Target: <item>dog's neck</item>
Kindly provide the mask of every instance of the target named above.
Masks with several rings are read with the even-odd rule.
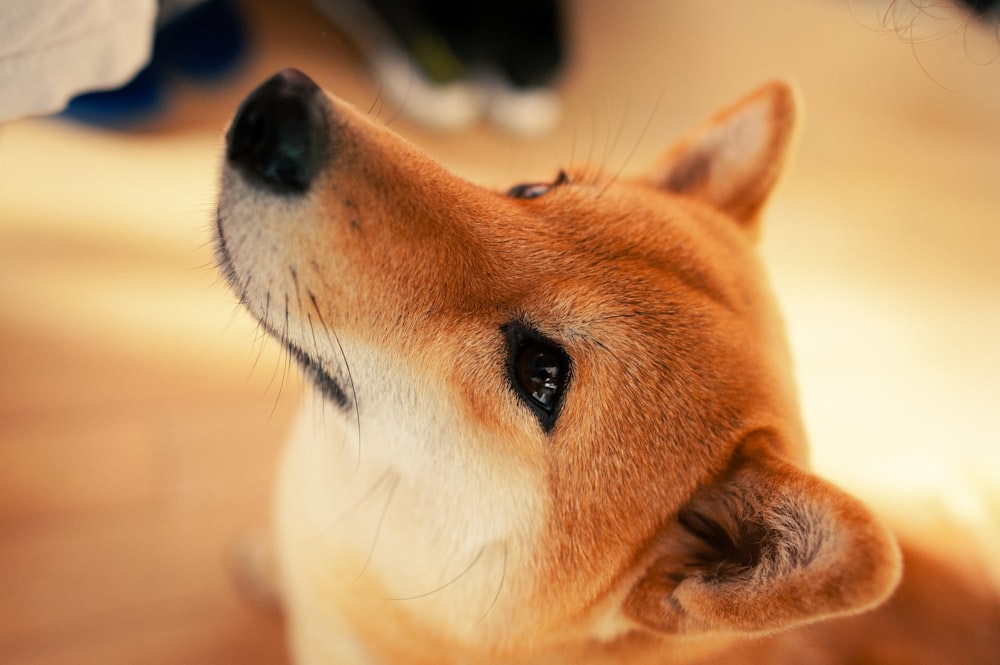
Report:
[[[550,645],[527,656],[503,645],[503,634],[532,615],[520,602],[507,602],[531,591],[517,588],[517,569],[531,554],[517,551],[516,528],[536,528],[531,520],[545,514],[540,497],[533,498],[527,479],[519,490],[515,478],[490,479],[489,474],[449,473],[448,443],[441,441],[436,453],[411,449],[427,445],[383,418],[367,419],[326,404],[317,396],[308,396],[299,425],[300,435],[294,437],[285,455],[282,486],[292,483],[296,491],[282,493],[279,509],[283,516],[279,541],[289,556],[282,577],[285,593],[300,599],[288,607],[303,614],[295,619],[296,630],[309,632],[309,638],[295,641],[323,652],[302,662],[402,663],[491,662],[481,649],[481,637],[488,636],[496,663],[511,665],[552,665],[586,663],[661,663],[665,653],[671,653],[671,663],[693,663],[727,654],[726,663],[752,662],[771,643],[715,635],[698,638],[657,635],[645,630],[620,613],[621,598],[608,597],[573,625],[553,632]],[[304,590],[302,584],[314,586],[321,579],[323,605],[313,605],[317,589]],[[314,445],[317,423],[326,431],[325,446]],[[308,543],[289,543],[303,533],[312,534]],[[453,552],[449,560],[439,553]]]
[[[503,631],[503,625],[524,613],[512,601],[527,592],[519,587],[519,570],[530,557],[523,544],[533,542],[546,508],[537,494],[538,478],[523,478],[525,470],[497,475],[496,468],[473,462],[463,454],[470,441],[450,441],[435,421],[433,405],[419,405],[420,418],[360,417],[309,396],[298,430],[286,454],[283,486],[294,490],[282,493],[279,513],[288,518],[278,521],[288,538],[311,534],[309,543],[284,543],[287,551],[308,560],[289,567],[285,578],[293,578],[303,567],[329,584],[328,594],[346,599],[366,597],[427,637],[431,626],[444,627],[451,636],[472,640],[484,630]],[[317,426],[325,432],[324,445],[314,444]]]

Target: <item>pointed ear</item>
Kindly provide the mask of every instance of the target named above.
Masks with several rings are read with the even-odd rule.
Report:
[[[777,181],[795,134],[796,116],[795,94],[787,84],[773,81],[719,113],[668,150],[654,166],[646,177],[658,188],[699,199],[728,215],[751,231],[755,231],[757,219]]]
[[[892,534],[859,502],[825,481],[773,456],[764,443],[767,435],[755,435],[742,446],[732,467],[721,479],[700,491],[680,513],[675,524],[666,526],[658,536],[649,565],[627,597],[623,610],[630,618],[655,630],[674,634],[724,631],[749,634],[763,634],[832,616],[861,612],[882,602],[897,585],[901,568],[899,551]]]

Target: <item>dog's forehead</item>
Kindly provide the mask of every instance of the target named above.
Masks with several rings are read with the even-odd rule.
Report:
[[[567,185],[527,205],[521,205],[514,217],[490,229],[502,237],[496,246],[502,249],[504,275],[527,277],[531,297],[549,300],[554,312],[571,302],[607,310],[666,309],[667,303],[695,301],[736,310],[751,298],[749,292],[758,282],[756,255],[751,240],[732,221],[702,204],[657,190],[639,181],[610,181]]]

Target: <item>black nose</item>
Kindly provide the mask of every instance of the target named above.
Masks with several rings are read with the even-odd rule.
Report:
[[[329,143],[324,95],[313,81],[297,70],[285,69],[270,78],[247,97],[241,105],[227,134],[227,160],[250,180],[276,193],[291,194],[306,192],[326,159]]]

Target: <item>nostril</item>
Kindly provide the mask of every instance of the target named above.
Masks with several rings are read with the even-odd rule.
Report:
[[[300,193],[306,191],[322,166],[327,144],[327,124],[321,91],[309,78],[297,71],[288,69],[278,73],[259,87],[242,103],[227,134],[227,158],[230,163],[240,169],[246,177],[279,193]]]

